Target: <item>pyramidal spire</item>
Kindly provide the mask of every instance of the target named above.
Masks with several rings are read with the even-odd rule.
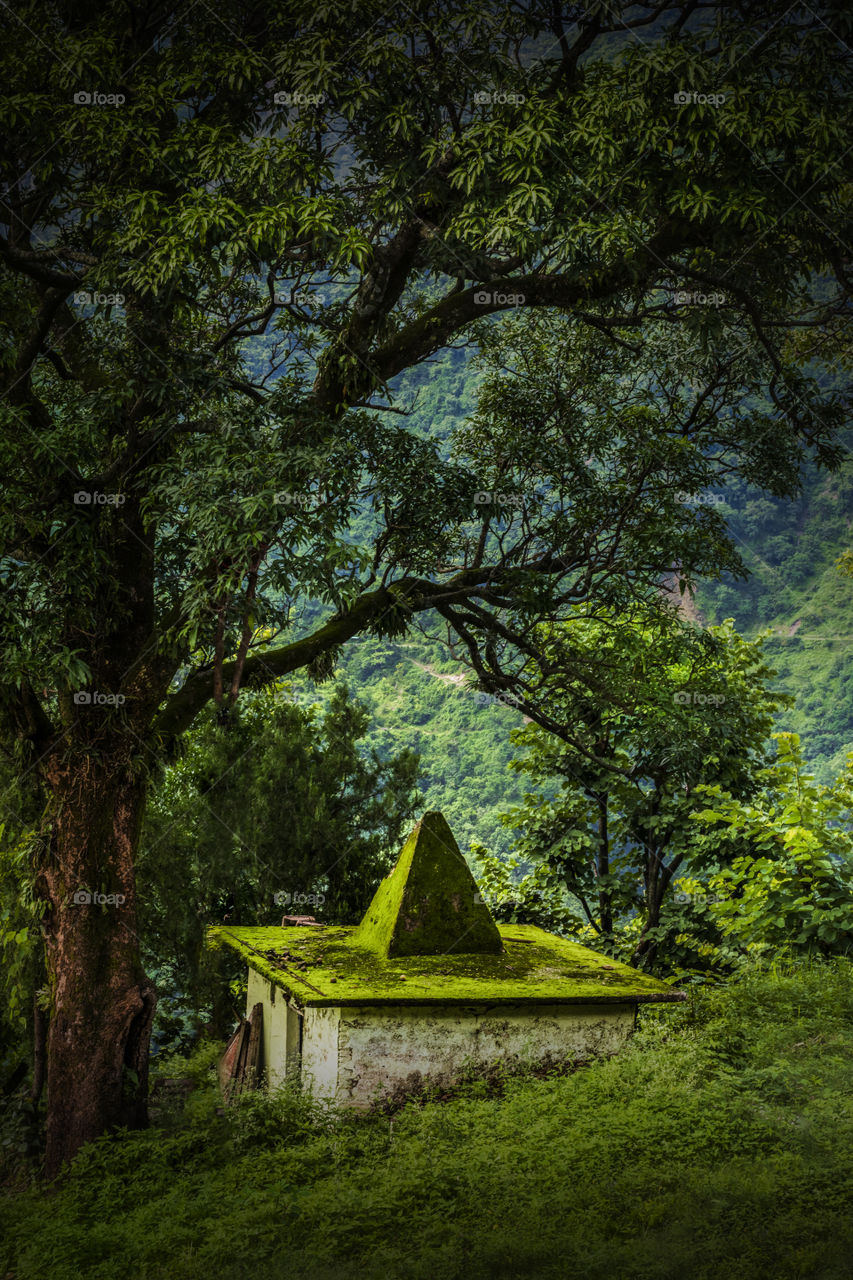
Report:
[[[503,950],[501,937],[486,905],[481,900],[476,883],[446,821],[439,811],[431,811],[424,814],[407,839],[395,867],[381,883],[353,937],[354,942],[386,957],[472,953],[497,954]]]

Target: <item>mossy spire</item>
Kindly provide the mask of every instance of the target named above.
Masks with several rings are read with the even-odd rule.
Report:
[[[472,953],[499,954],[503,948],[500,933],[478,891],[477,885],[443,815],[436,810],[424,814],[409,836],[394,868],[381,883],[353,938],[354,943],[386,957]]]

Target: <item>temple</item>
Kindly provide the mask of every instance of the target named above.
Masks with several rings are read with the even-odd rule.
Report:
[[[272,927],[213,926],[209,932],[212,943],[234,948],[248,965],[247,1021],[243,1028],[243,1049],[230,1046],[229,1073],[256,1074],[270,1086],[294,1078],[317,1094],[340,1103],[364,1107],[393,1090],[427,1081],[447,1083],[467,1069],[503,1061],[510,1063],[575,1060],[616,1052],[632,1033],[639,1002],[682,1001],[686,996],[667,984],[569,940],[530,925],[496,924],[442,814],[428,811],[410,834],[392,871],[379,886],[360,924],[353,927],[306,922]],[[245,1049],[251,1042],[253,1059],[247,1059]]]

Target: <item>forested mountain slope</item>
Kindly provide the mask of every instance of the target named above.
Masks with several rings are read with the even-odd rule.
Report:
[[[750,637],[769,627],[774,633],[766,648],[779,673],[779,686],[797,697],[797,706],[781,715],[778,727],[800,733],[809,763],[821,780],[829,781],[853,746],[853,582],[839,571],[835,561],[853,543],[853,453],[840,472],[830,476],[808,467],[801,497],[793,501],[773,500],[737,481],[715,497],[725,513],[751,575],[748,580],[700,584],[694,606],[700,620],[710,624],[732,616],[738,629]],[[361,637],[344,647],[337,671],[370,710],[373,725],[369,742],[384,755],[407,745],[421,752],[426,805],[444,810],[464,849],[475,836],[494,850],[506,850],[509,838],[498,822],[498,814],[519,800],[524,781],[507,767],[514,754],[508,731],[522,722],[519,712],[467,687],[470,678],[464,665],[442,644],[443,629],[430,614],[419,622],[424,631],[401,642]],[[398,387],[398,406],[411,411],[406,425],[446,447],[455,424],[475,409],[477,381],[467,351],[458,351],[439,367],[426,365],[409,373]],[[328,694],[320,685],[314,692],[323,702]]]
[[[711,623],[732,616],[738,629],[748,636],[768,627],[775,633],[766,645],[769,657],[779,672],[779,686],[796,697],[796,707],[780,715],[779,727],[800,733],[808,760],[821,780],[830,781],[853,746],[853,580],[840,572],[835,561],[853,543],[853,455],[838,473],[828,476],[809,469],[801,497],[793,502],[774,501],[736,485],[726,495],[725,512],[752,577],[746,582],[703,583],[695,596],[701,617]]]

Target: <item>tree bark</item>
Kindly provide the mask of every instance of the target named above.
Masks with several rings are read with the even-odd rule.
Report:
[[[657,928],[660,922],[660,910],[665,889],[668,882],[663,865],[663,856],[660,850],[655,850],[647,854],[644,876],[646,889],[647,917],[631,961],[635,967],[648,966],[653,962],[658,948],[658,942],[649,936],[649,930]]]
[[[51,1006],[48,1040],[48,1113],[45,1176],[54,1178],[85,1143],[116,1126],[143,1127],[147,1124],[148,1048],[156,998],[155,989],[143,971],[139,951],[133,862],[144,808],[145,786],[128,750],[87,754],[79,751],[51,761],[46,772],[50,795],[40,886],[48,904],[43,925]],[[109,771],[108,761],[124,756],[123,766]]]

